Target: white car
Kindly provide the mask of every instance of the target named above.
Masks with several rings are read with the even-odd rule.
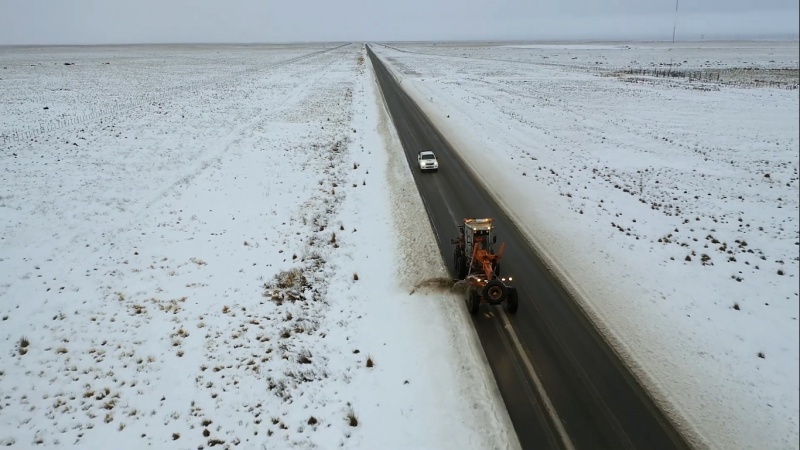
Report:
[[[436,172],[439,167],[438,162],[434,153],[430,151],[423,151],[418,153],[418,162],[420,170],[425,171],[430,170]]]

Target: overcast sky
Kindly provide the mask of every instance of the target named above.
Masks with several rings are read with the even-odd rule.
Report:
[[[423,40],[478,40],[499,39],[532,40],[582,39],[643,39],[670,40],[675,19],[675,0],[329,0],[0,0],[0,45],[235,42],[360,41]],[[796,0],[679,0],[677,20],[677,39],[771,36],[796,38],[800,19],[800,2]]]

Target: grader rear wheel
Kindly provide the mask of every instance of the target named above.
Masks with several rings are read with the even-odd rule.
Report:
[[[454,252],[454,271],[456,278],[461,279],[465,278],[467,274],[466,259],[463,253],[460,248],[456,248]]]
[[[474,289],[470,288],[468,291],[467,306],[470,314],[474,315],[478,313],[481,299],[480,294]]]
[[[516,289],[511,289],[509,293],[508,298],[506,304],[508,312],[513,315],[517,312],[519,304],[518,298],[518,294]]]

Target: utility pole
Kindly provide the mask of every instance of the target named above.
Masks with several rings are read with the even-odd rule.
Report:
[[[672,39],[672,43],[676,42],[675,41],[675,34],[677,21],[678,5],[679,0],[676,0],[676,5],[674,19],[673,28]]]

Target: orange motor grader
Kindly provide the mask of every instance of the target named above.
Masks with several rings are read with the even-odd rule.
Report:
[[[518,308],[518,296],[516,288],[509,285],[513,278],[500,276],[500,264],[505,246],[502,242],[495,253],[494,247],[498,239],[494,236],[493,218],[465,218],[463,225],[458,225],[459,237],[451,239],[451,243],[456,245],[454,252],[454,271],[457,279],[466,281],[468,285],[467,296],[467,306],[471,314],[477,314],[480,303],[488,303],[497,306],[505,301],[508,313],[515,314]]]

